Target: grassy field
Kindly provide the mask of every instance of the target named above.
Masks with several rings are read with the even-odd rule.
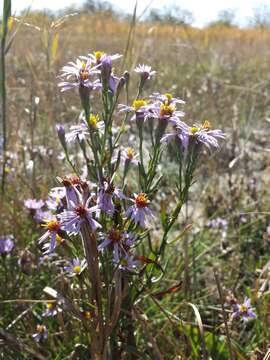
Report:
[[[63,274],[54,263],[40,264],[41,250],[36,241],[42,235],[42,228],[33,219],[33,214],[24,205],[24,200],[31,198],[46,200],[50,188],[58,185],[56,177],[71,174],[57,138],[55,125],[62,122],[67,129],[76,122],[81,109],[77,93],[73,91],[61,94],[57,85],[61,67],[80,56],[98,50],[111,54],[118,53],[125,55],[113,64],[116,73],[121,75],[126,69],[134,79],[134,68],[140,63],[150,64],[157,73],[145,86],[145,94],[154,92],[169,93],[184,100],[185,121],[191,125],[209,120],[214,127],[227,133],[219,151],[211,153],[204,151],[186,203],[170,235],[167,248],[160,264],[164,272],[151,263],[144,266],[157,277],[140,297],[129,313],[125,302],[122,310],[126,318],[120,318],[120,331],[114,334],[115,344],[111,344],[111,359],[252,359],[267,360],[270,353],[269,258],[270,233],[269,204],[270,166],[269,162],[270,78],[269,74],[270,30],[215,27],[200,30],[189,27],[156,23],[140,23],[117,19],[107,14],[73,14],[60,19],[52,19],[41,13],[32,13],[23,18],[10,20],[7,40],[14,38],[6,58],[7,124],[7,154],[5,191],[0,203],[0,239],[11,234],[15,245],[10,253],[0,255],[0,359],[90,359],[89,351],[91,340],[84,326],[67,308],[45,321],[49,334],[47,341],[37,343],[32,338],[37,324],[43,322],[42,314],[49,297],[43,290],[48,285],[68,298],[72,298],[82,313],[86,311],[79,301],[81,295],[79,285]],[[156,212],[171,214],[177,194],[174,187],[179,172],[173,149],[167,157],[163,157],[159,166],[165,170],[161,191],[156,196]],[[245,297],[249,297],[257,318],[244,323],[240,318],[232,319],[232,304],[242,304]],[[161,235],[161,226],[157,224],[152,235],[152,247],[158,246]],[[137,130],[132,128],[122,138],[132,145],[138,136]],[[129,91],[130,104],[136,96],[136,81],[131,81]],[[58,257],[66,257],[68,244],[58,248]],[[148,258],[154,259],[146,246],[141,245],[140,251]],[[150,138],[145,143],[144,152],[147,157],[151,147]],[[130,175],[128,186],[136,186],[138,178]],[[116,113],[114,119],[116,125],[121,125],[121,116]],[[97,98],[95,102],[96,109],[101,110],[101,101]],[[125,101],[125,95],[120,95],[120,103]],[[165,291],[181,283],[182,285],[170,291]],[[77,159],[78,145],[73,160]]]

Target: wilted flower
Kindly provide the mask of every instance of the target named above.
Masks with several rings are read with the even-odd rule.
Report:
[[[62,67],[62,76],[69,80],[72,76],[75,81],[69,82],[71,81],[64,81],[59,83],[58,85],[61,89],[61,91],[65,91],[74,88],[84,87],[89,89],[94,90],[101,87],[101,82],[97,79],[91,82],[90,77],[92,75],[100,72],[97,66],[92,67],[92,62],[89,58],[86,63],[77,58],[76,62],[69,62],[69,65]]]
[[[157,72],[152,70],[151,66],[146,65],[142,64],[141,66],[140,64],[133,70],[138,73],[139,73],[143,81],[144,81],[151,78],[151,77]]]
[[[134,222],[135,224],[139,224],[141,227],[145,227],[145,221],[146,217],[150,218],[154,218],[153,212],[148,208],[149,202],[147,195],[145,193],[141,193],[139,194],[134,194],[134,199],[129,199],[135,204],[128,208],[126,212],[126,216],[131,218]]]
[[[81,260],[78,258],[76,258],[69,262],[69,265],[64,267],[64,268],[67,272],[67,276],[72,277],[78,275],[80,275],[85,268],[86,268],[87,264],[86,260],[85,259]]]
[[[0,254],[6,254],[11,252],[14,246],[14,243],[10,237],[4,237],[0,238]]]
[[[112,228],[109,232],[104,238],[103,242],[99,245],[98,249],[100,250],[103,249],[108,246],[112,245],[113,249],[113,254],[115,263],[118,264],[122,258],[130,257],[129,256],[129,248],[133,245],[135,240],[135,236],[130,234],[126,231],[122,231],[118,229],[114,228]]]
[[[37,325],[36,329],[37,333],[33,334],[32,337],[36,342],[38,342],[46,340],[48,337],[48,331],[46,326],[44,325],[39,325],[41,324]]]
[[[114,198],[118,198],[122,199],[125,197],[121,191],[117,188],[114,185],[112,181],[108,182],[109,181],[103,181],[103,183],[100,187],[98,191],[98,197],[97,204],[100,209],[107,213],[111,215],[114,213],[115,207],[113,201]]]
[[[244,303],[242,304],[235,304],[233,305],[233,309],[232,318],[242,318],[242,320],[246,322],[247,321],[251,318],[257,318],[257,315],[252,311],[250,299],[246,297],[245,296]]]

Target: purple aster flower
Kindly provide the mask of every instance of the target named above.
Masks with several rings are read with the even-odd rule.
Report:
[[[220,130],[211,130],[211,126],[209,122],[205,121],[202,125],[201,127],[192,127],[188,130],[190,130],[190,136],[193,137],[199,142],[203,144],[210,149],[211,148],[218,149],[219,145],[218,141],[219,139],[223,139],[225,138],[225,134]]]
[[[157,92],[158,93],[154,93],[148,97],[150,97],[150,99],[153,99],[161,101],[162,103],[173,104],[185,104],[185,102],[183,100],[176,98],[173,97],[172,94],[169,93],[161,94]]]
[[[125,149],[124,149],[122,153],[121,152],[121,157],[123,161],[125,166],[129,166],[127,165],[132,164],[136,166],[138,165],[138,160],[136,159],[138,156],[138,154],[135,154],[135,152],[133,148],[129,147]]]
[[[151,78],[151,77],[157,72],[152,70],[151,66],[146,65],[142,64],[141,66],[140,64],[133,70],[138,73],[139,73],[143,81],[144,81]]]
[[[98,206],[89,207],[89,204],[92,199],[90,195],[88,199],[83,199],[81,195],[76,200],[76,202],[70,201],[70,206],[68,210],[66,210],[60,214],[58,216],[62,224],[64,230],[73,233],[79,233],[81,226],[84,222],[88,223],[93,231],[102,226],[92,217],[92,213],[98,213],[99,209]]]
[[[36,223],[40,224],[44,222],[44,219],[49,219],[53,218],[53,215],[49,209],[49,211],[37,210],[34,215],[33,218],[34,219]]]
[[[50,241],[50,245],[48,251],[51,252],[56,248],[56,243],[62,239],[60,235],[59,234],[61,230],[61,225],[59,221],[54,217],[55,218],[48,219],[44,219],[44,223],[41,226],[45,228],[47,231],[40,237],[38,241],[40,243],[44,243],[48,238],[52,239]]]
[[[39,267],[41,265],[46,265],[50,264],[50,261],[57,258],[57,254],[53,252],[49,253],[47,253],[40,257],[38,263]]]
[[[128,208],[126,212],[126,216],[131,218],[134,222],[135,224],[139,224],[140,226],[144,228],[145,226],[145,221],[146,217],[150,218],[154,218],[153,212],[148,208],[149,202],[147,195],[145,193],[142,193],[138,194],[134,194],[134,199],[129,199],[135,204]]]
[[[67,272],[67,276],[71,277],[76,276],[81,274],[83,270],[87,267],[87,264],[86,259],[81,260],[78,258],[76,258],[69,262],[68,266],[65,266],[64,268]]]
[[[176,104],[174,103],[169,103],[168,101],[162,102],[157,101],[159,102],[154,103],[153,106],[152,110],[148,115],[149,118],[155,118],[160,120],[167,124],[169,123],[176,126],[180,128],[185,128],[186,124],[181,121],[180,122],[180,118],[184,116],[186,114],[182,111],[180,111],[176,109]]]
[[[90,77],[94,74],[99,73],[98,66],[92,67],[92,62],[89,58],[86,63],[77,58],[76,62],[70,62],[69,65],[63,67],[61,76],[66,78],[68,80],[72,78],[75,80],[71,82],[69,81],[65,81],[59,83],[58,85],[61,89],[62,92],[73,88],[77,88],[82,87],[87,88],[90,90],[94,90],[101,87],[101,82],[97,79],[91,82]]]
[[[96,51],[96,52],[88,54],[88,57],[81,57],[87,59],[89,58],[91,62],[92,62],[96,65],[98,65],[102,63],[103,60],[104,62],[104,58],[109,57],[111,61],[117,60],[118,59],[122,57],[122,55],[118,54],[111,55],[107,55],[107,54],[101,51]]]
[[[200,143],[204,145],[210,149],[212,148],[216,149],[220,147],[219,146],[218,139],[225,139],[225,134],[220,130],[211,130],[211,124],[206,120],[201,126],[197,126],[191,127],[184,124],[180,127],[178,123],[174,128],[174,133],[165,135],[161,140],[161,142],[168,142],[174,137],[178,138],[181,142],[182,147],[187,150],[189,143],[193,140],[198,143]]]
[[[111,182],[103,181],[103,183],[100,187],[98,191],[98,195],[97,206],[102,210],[107,213],[111,215],[114,213],[115,207],[113,201],[114,198],[118,198],[121,199],[125,198],[124,194],[117,188],[114,186],[112,180]]]
[[[36,342],[41,342],[47,339],[48,337],[48,331],[46,326],[44,325],[39,325],[41,324],[37,325],[36,329],[37,333],[33,334],[32,337]]]
[[[11,252],[14,246],[14,243],[10,237],[2,237],[4,238],[0,238],[0,254],[6,254]]]
[[[135,258],[133,255],[128,253],[120,260],[120,269],[131,271],[135,269],[138,265],[139,263]]]
[[[182,131],[184,130],[175,125],[173,125],[172,128],[172,132],[170,133],[165,134],[161,139],[160,142],[163,143],[167,143],[167,144],[173,140],[175,140],[180,143],[178,144],[181,146],[185,149],[187,149],[189,141],[188,127],[186,124],[186,131]]]
[[[130,247],[134,244],[135,240],[135,236],[128,233],[129,232],[119,230],[114,228],[112,228],[104,239],[102,243],[99,245],[98,250],[102,250],[106,247],[111,246],[113,247],[113,251],[114,261],[117,265],[120,262],[123,257],[127,257],[128,256]]]
[[[29,199],[28,199],[24,201],[24,205],[27,209],[32,210],[37,210],[41,209],[44,205],[45,204],[43,200]]]
[[[59,308],[57,304],[57,302],[48,301],[46,304],[46,309],[42,314],[43,317],[53,317],[57,315],[57,313],[62,311],[63,310]]]
[[[234,307],[234,310],[232,314],[232,318],[238,318],[240,317],[245,322],[249,320],[251,318],[257,318],[257,315],[252,311],[250,299],[246,297],[245,296],[244,303],[240,305],[238,304],[234,304],[233,309]]]
[[[122,112],[134,112],[134,114],[131,120],[143,121],[151,117],[152,110],[153,108],[153,104],[149,104],[146,100],[142,99],[136,99],[135,101],[134,99],[132,106],[128,106],[123,104],[119,104],[118,106],[120,114]]]
[[[78,125],[74,125],[70,127],[70,132],[66,134],[66,140],[68,143],[73,142],[74,142],[78,139],[81,143],[82,140],[85,140],[85,138],[90,136],[89,130],[87,124],[84,122],[82,122],[82,123]]]

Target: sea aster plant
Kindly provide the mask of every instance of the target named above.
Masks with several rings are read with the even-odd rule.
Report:
[[[145,226],[145,222],[146,218],[154,218],[154,216],[153,212],[149,209],[148,204],[149,206],[149,201],[147,196],[144,192],[139,194],[134,194],[134,199],[130,199],[134,204],[128,208],[126,212],[126,216],[131,218],[134,222],[134,223],[140,225],[143,229]]]
[[[244,302],[243,304],[235,304],[234,306],[234,310],[232,314],[232,318],[240,318],[245,322],[249,320],[251,318],[257,318],[257,316],[253,311],[251,307],[251,303],[249,298],[245,297]]]

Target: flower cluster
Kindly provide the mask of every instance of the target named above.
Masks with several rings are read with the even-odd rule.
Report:
[[[109,337],[110,332],[117,323],[123,297],[123,287],[130,285],[125,274],[143,276],[146,267],[150,264],[160,269],[158,262],[165,250],[169,233],[177,219],[190,187],[202,144],[211,149],[217,149],[225,134],[220,130],[213,130],[209,121],[205,121],[200,125],[189,126],[183,120],[185,114],[181,107],[185,102],[169,93],[162,94],[157,91],[148,96],[144,94],[144,86],[157,73],[150,66],[140,65],[133,70],[139,77],[137,97],[130,103],[119,104],[118,100],[122,90],[126,89],[127,99],[130,75],[127,71],[117,77],[112,66],[113,61],[121,58],[120,54],[110,55],[99,51],[80,57],[62,68],[60,85],[61,91],[77,88],[83,110],[78,116],[79,122],[71,126],[67,134],[63,124],[56,125],[57,134],[64,151],[65,158],[74,174],[57,179],[61,185],[52,189],[46,201],[26,200],[25,205],[32,213],[39,214],[39,221],[45,230],[39,240],[44,252],[41,264],[47,259],[54,259],[58,244],[65,244],[62,259],[57,262],[63,274],[84,291],[85,287],[92,287],[89,292],[91,299],[87,299],[87,304],[91,303],[94,310],[89,314],[95,319],[90,323],[91,339],[104,345],[108,338],[100,340],[96,330],[106,328],[105,336]],[[178,152],[187,163],[179,169],[178,197],[172,214],[167,216],[162,225],[164,232],[159,243],[152,247],[151,234],[155,230],[159,211],[153,202],[163,176],[157,176],[165,143],[175,140]],[[121,143],[125,130],[135,124],[138,130],[134,137],[129,139],[129,146]],[[48,302],[43,317],[55,316],[60,309],[55,302]],[[45,325],[38,325],[37,333],[32,336],[37,341],[45,340],[48,335]],[[102,107],[101,112],[93,99],[92,93],[95,89],[100,96]],[[152,146],[148,149],[149,157],[144,153],[143,142],[148,135]],[[81,151],[73,157],[68,154],[75,142]],[[107,302],[109,310],[105,316],[109,316],[105,327],[102,307]],[[154,271],[150,271],[146,282],[152,284]],[[136,182],[129,181],[131,171]],[[143,240],[148,237],[149,250]],[[102,295],[109,296],[107,300],[102,299]],[[147,251],[152,253],[149,259]],[[147,127],[148,133],[144,132]]]

